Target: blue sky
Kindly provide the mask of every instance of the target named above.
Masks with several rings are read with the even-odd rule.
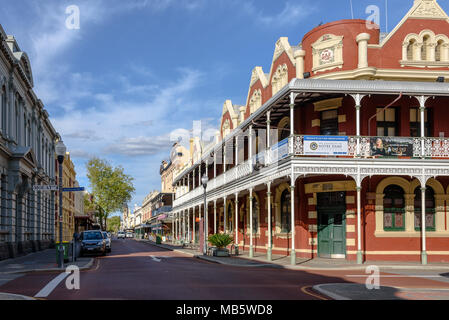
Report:
[[[61,133],[75,164],[79,185],[88,187],[85,164],[91,155],[106,158],[114,165],[122,165],[127,173],[135,178],[136,193],[130,205],[139,204],[151,190],[160,189],[159,167],[161,160],[168,157],[170,149],[170,133],[176,130],[190,130],[194,120],[202,120],[205,127],[217,129],[224,101],[229,98],[236,104],[245,104],[251,72],[254,66],[261,66],[268,73],[276,40],[282,36],[288,37],[291,45],[298,45],[304,34],[321,23],[351,18],[350,0],[285,1],[261,0],[82,0],[27,0],[3,1],[0,11],[0,22],[7,34],[15,36],[22,50],[27,52],[31,61],[37,95],[43,101],[57,131]],[[389,30],[393,29],[413,4],[413,0],[388,0]],[[381,10],[381,29],[385,29],[385,0],[354,0],[354,17],[365,19],[370,15],[364,12],[369,5],[378,5]],[[80,10],[80,30],[68,30],[64,22],[68,16],[65,12],[68,5],[77,5]],[[442,9],[449,10],[448,0],[439,0]]]

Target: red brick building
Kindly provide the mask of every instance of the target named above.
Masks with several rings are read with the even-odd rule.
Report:
[[[447,108],[449,100],[449,18],[435,0],[416,0],[408,13],[389,34],[383,34],[369,22],[361,20],[343,20],[322,25],[305,34],[299,46],[291,46],[286,38],[280,38],[276,43],[270,72],[266,75],[260,66],[253,69],[246,104],[241,106],[228,101],[224,103],[220,129],[221,141],[205,148],[195,163],[174,178],[176,194],[173,210],[176,214],[175,237],[195,242],[193,230],[199,230],[196,217],[204,215],[202,177],[207,174],[208,232],[230,232],[241,251],[266,252],[269,260],[272,254],[279,254],[302,258],[326,257],[362,261],[366,260],[437,261],[449,261],[449,112]]]

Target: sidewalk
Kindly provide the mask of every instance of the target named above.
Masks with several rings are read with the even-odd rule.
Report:
[[[176,251],[201,259],[221,264],[244,267],[262,267],[283,268],[293,270],[328,270],[332,271],[345,270],[365,270],[367,266],[374,265],[378,266],[382,270],[445,270],[449,271],[449,263],[435,263],[426,265],[422,265],[418,262],[399,262],[371,261],[365,262],[360,265],[353,261],[349,261],[341,259],[329,259],[321,258],[307,259],[297,258],[294,266],[290,264],[290,256],[280,255],[272,255],[272,261],[268,261],[264,253],[255,252],[253,258],[249,257],[248,252],[242,252],[237,256],[224,257],[206,256],[202,255],[198,250],[183,247],[179,245],[175,245],[167,243],[161,244],[157,244],[149,240],[137,240],[147,242],[165,249]]]
[[[53,271],[58,271],[62,270],[57,267],[55,249],[49,249],[41,251],[16,258],[0,261],[0,274],[12,274],[32,272]],[[77,265],[82,271],[89,268],[93,265],[94,258],[86,257],[80,257],[74,262],[69,262],[64,264],[65,267],[69,265]]]
[[[350,283],[337,283],[333,284],[322,284],[313,286],[313,289],[318,292],[335,300],[449,300],[449,289],[416,288],[400,288],[396,287],[382,286],[378,289],[368,290],[364,284]]]

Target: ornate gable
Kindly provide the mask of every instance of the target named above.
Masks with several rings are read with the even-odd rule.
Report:
[[[419,0],[415,1],[414,9],[409,15],[409,17],[416,18],[438,18],[447,19],[448,17],[446,14],[438,4],[435,0]]]

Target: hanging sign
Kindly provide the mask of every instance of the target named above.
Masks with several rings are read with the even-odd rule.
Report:
[[[316,155],[331,156],[348,155],[348,136],[304,136],[304,155]]]

